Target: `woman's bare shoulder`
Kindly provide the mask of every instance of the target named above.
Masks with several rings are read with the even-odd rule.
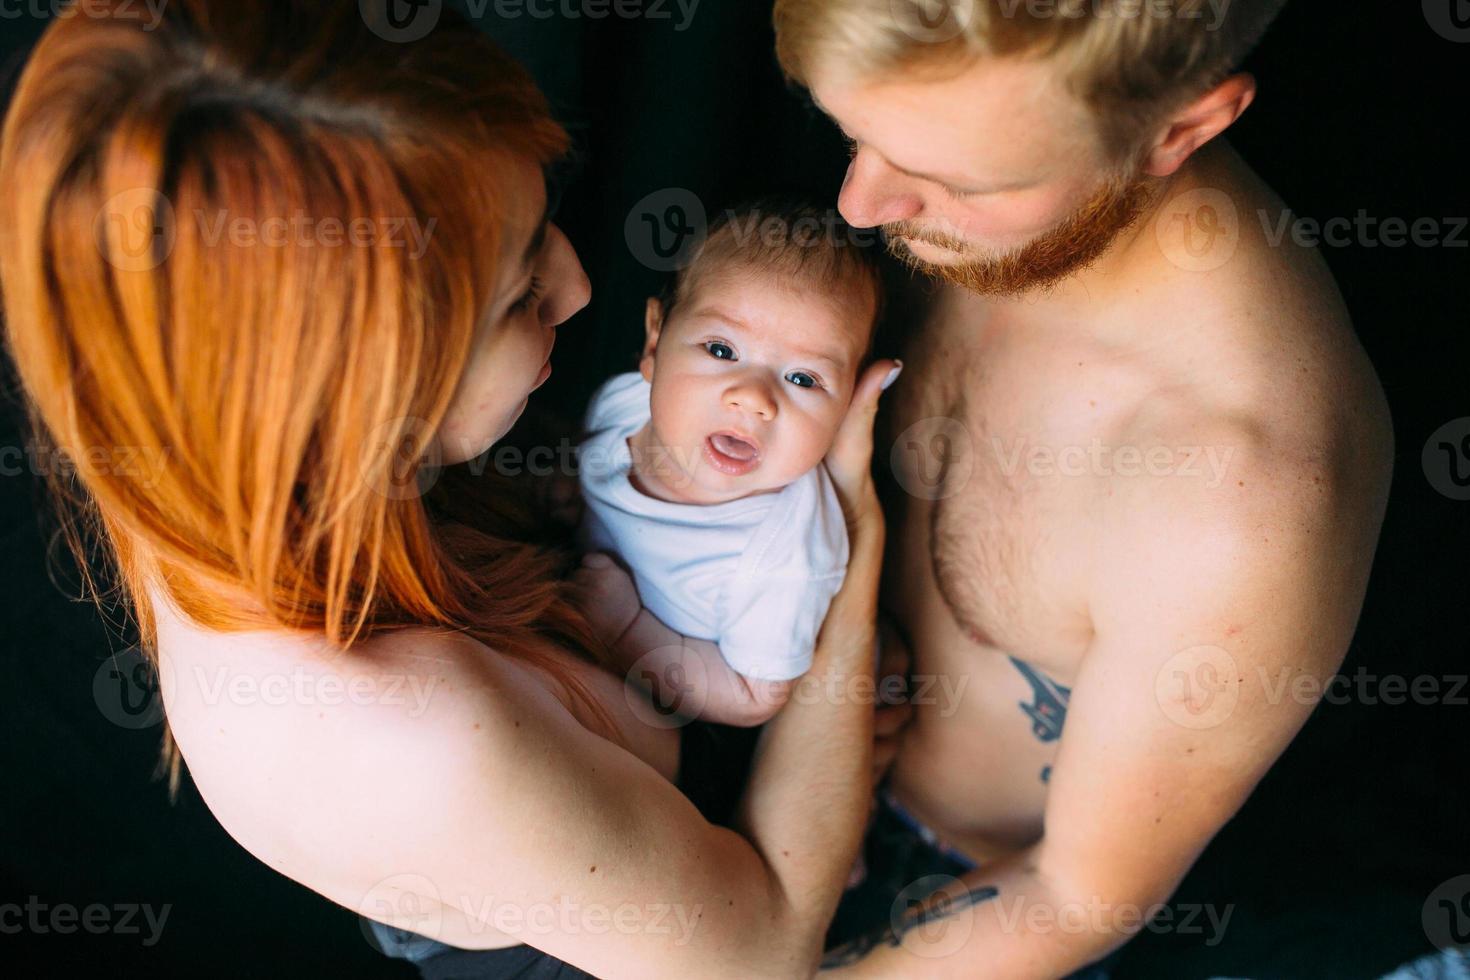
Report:
[[[494,740],[513,735],[519,714],[556,713],[561,706],[534,674],[466,635],[427,629],[407,629],[377,636],[345,651],[334,650],[321,638],[283,632],[223,634],[170,630],[160,624],[160,686],[170,727],[183,753],[189,775],[213,813],[234,838],[263,861],[321,892],[312,870],[323,850],[348,829],[343,821],[372,822],[372,811],[348,804],[390,792],[411,765],[414,780],[452,779],[455,762],[467,739]]]

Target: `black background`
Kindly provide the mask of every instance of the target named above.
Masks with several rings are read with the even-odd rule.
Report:
[[[371,949],[354,915],[268,869],[224,834],[187,780],[177,806],[150,777],[160,730],[120,728],[99,711],[92,680],[118,642],[91,606],[70,601],[52,579],[75,591],[66,570],[48,576],[37,480],[25,472],[0,477],[4,640],[0,702],[0,902],[170,906],[160,942],[144,949],[139,935],[0,934],[0,968],[24,966],[27,975],[100,971],[233,974],[410,976],[413,971]],[[1470,871],[1463,755],[1470,707],[1460,704],[1324,703],[1236,819],[1218,835],[1174,899],[1234,907],[1223,941],[1207,947],[1202,934],[1143,934],[1129,946],[1119,977],[1372,977],[1431,949],[1420,915],[1434,886]],[[663,280],[631,255],[622,230],[634,202],[662,188],[686,187],[714,207],[752,193],[792,188],[832,202],[846,159],[834,129],[780,80],[772,52],[768,2],[703,0],[685,31],[672,20],[483,20],[483,26],[529,62],[579,141],[583,172],[569,190],[560,216],[595,285],[592,305],[560,333],[553,378],[534,398],[538,407],[575,419],[596,382],[631,365],[641,336],[641,303]],[[1261,81],[1260,98],[1229,136],[1296,213],[1306,217],[1449,218],[1470,214],[1463,135],[1469,48],[1432,30],[1419,3],[1353,4],[1293,0],[1247,66]],[[1447,679],[1470,672],[1466,623],[1470,505],[1437,493],[1421,468],[1421,450],[1435,428],[1470,413],[1466,338],[1470,231],[1457,247],[1323,247],[1394,410],[1398,449],[1392,497],[1360,628],[1341,672]],[[0,23],[0,65],[7,87],[43,24],[7,5]],[[1,419],[0,446],[21,446],[19,418],[9,402]]]

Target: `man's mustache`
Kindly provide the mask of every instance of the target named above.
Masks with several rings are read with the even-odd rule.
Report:
[[[927,229],[907,220],[885,224],[880,229],[887,240],[904,239],[921,242],[960,254],[969,254],[970,248],[958,237]]]

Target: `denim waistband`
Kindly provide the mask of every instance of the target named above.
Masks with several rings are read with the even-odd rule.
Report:
[[[878,799],[881,806],[932,849],[947,859],[961,866],[967,871],[976,869],[979,865],[973,860],[943,840],[938,833],[921,821],[899,802],[885,781],[878,790]]]

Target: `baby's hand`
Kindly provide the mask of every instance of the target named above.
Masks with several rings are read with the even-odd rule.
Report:
[[[635,584],[631,576],[606,553],[593,552],[583,556],[582,565],[573,573],[572,578],[581,606],[598,635],[611,646],[615,646],[637,617],[642,608]]]

